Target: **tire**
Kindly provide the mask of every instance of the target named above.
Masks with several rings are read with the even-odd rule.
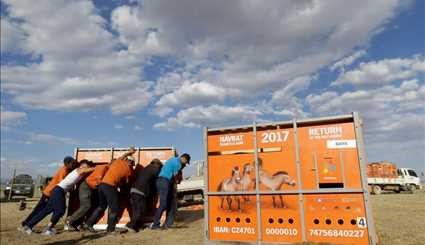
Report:
[[[412,184],[410,186],[409,184],[407,188],[408,190],[409,191],[412,193],[414,193],[416,190],[416,186]]]
[[[378,185],[373,185],[372,188],[372,193],[376,195],[380,195],[382,191],[381,187]]]

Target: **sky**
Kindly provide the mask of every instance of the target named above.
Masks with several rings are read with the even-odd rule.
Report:
[[[53,174],[65,155],[72,155],[75,147],[175,146],[180,153],[187,152],[195,159],[203,159],[202,128],[286,120],[345,114],[358,110],[364,122],[367,157],[369,161],[389,160],[400,166],[425,171],[425,1],[378,0],[372,1],[318,1],[192,0],[170,1],[161,0],[129,1],[58,1],[1,0],[1,178],[10,177],[13,169],[20,173],[28,173],[34,176]]]

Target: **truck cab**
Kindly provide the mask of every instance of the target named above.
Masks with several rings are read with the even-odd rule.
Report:
[[[5,196],[8,197],[13,198],[15,196],[25,196],[30,198],[33,197],[34,191],[34,182],[31,176],[26,174],[20,174],[15,177],[8,182],[4,191]]]
[[[415,170],[408,168],[401,168],[397,169],[398,178],[404,181],[405,184],[407,189],[410,190],[421,189],[420,179],[415,171]]]

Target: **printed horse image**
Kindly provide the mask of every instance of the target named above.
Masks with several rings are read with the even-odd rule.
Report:
[[[294,186],[296,185],[295,181],[289,176],[287,172],[283,171],[280,171],[276,172],[272,175],[271,175],[264,170],[262,165],[262,161],[259,161],[259,182],[269,189],[273,191],[280,190],[283,184]],[[283,200],[282,195],[278,195],[280,200],[280,206],[281,208],[285,208],[285,206]],[[275,195],[272,195],[273,205],[274,209],[276,206]]]
[[[238,166],[234,166],[232,170],[232,174],[231,177],[224,180],[219,184],[218,189],[219,192],[228,192],[239,191],[241,187],[241,175],[240,170]],[[227,202],[229,211],[233,210],[232,209],[232,196],[227,195],[225,198],[223,197],[221,199],[221,203],[220,207],[224,210],[224,198]],[[237,196],[233,196],[238,205],[238,210],[241,211],[240,200],[241,199]]]
[[[254,169],[253,165],[249,163],[246,163],[243,168],[243,170],[241,182],[241,191],[248,191],[255,182],[255,181],[256,180],[251,178],[251,174]],[[248,196],[246,194],[243,198],[244,202],[249,202],[250,200]]]

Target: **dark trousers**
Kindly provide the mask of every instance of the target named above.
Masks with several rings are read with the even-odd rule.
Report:
[[[166,226],[171,226],[174,224],[174,220],[177,210],[177,184],[173,183],[171,183],[171,187],[168,194],[167,213],[165,223]]]
[[[133,229],[138,230],[142,224],[142,219],[146,209],[146,199],[145,195],[143,195],[136,193],[131,193],[131,200],[130,198],[132,211],[130,221],[127,225],[129,227]]]
[[[50,222],[52,223],[51,227],[53,227],[60,219],[65,213],[66,205],[66,199],[65,192],[61,187],[57,186],[56,186],[53,190],[52,194],[47,203],[45,207],[42,209],[36,214],[27,222],[27,226],[31,228],[32,228],[42,220],[48,215],[53,212]]]
[[[89,187],[85,180],[80,184],[79,191],[79,207],[69,218],[70,221],[72,225],[73,224],[85,216],[88,211],[90,210],[92,199],[92,194],[93,190]]]
[[[159,207],[155,212],[153,227],[159,227],[160,225],[160,219],[164,211],[167,210],[168,204],[168,196],[170,188],[170,181],[167,179],[163,177],[158,177],[156,181],[156,186],[159,196],[159,200],[160,202]]]
[[[35,214],[39,213],[42,209],[44,209],[47,204],[49,198],[43,194],[42,195],[39,201],[32,211],[28,216],[21,224],[22,226],[26,226],[29,220],[31,220]]]
[[[118,214],[120,210],[119,199],[119,194],[116,188],[110,185],[103,183],[99,184],[99,206],[95,209],[93,213],[87,220],[86,224],[91,227],[99,220],[105,211],[107,207],[109,207],[107,231],[110,232],[114,231],[116,225],[118,221]]]

